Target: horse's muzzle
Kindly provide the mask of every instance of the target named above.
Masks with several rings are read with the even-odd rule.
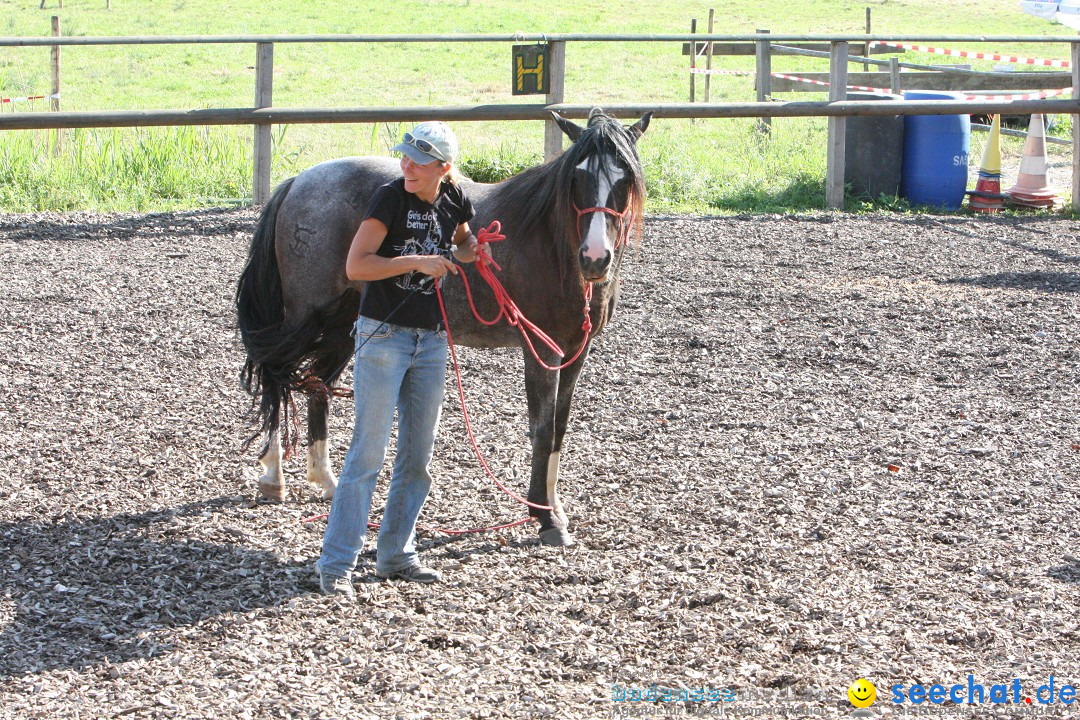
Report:
[[[606,251],[603,257],[599,259],[594,259],[587,256],[584,250],[579,251],[579,264],[584,278],[588,281],[593,282],[602,281],[606,276],[611,265],[612,259],[612,255],[610,251]]]

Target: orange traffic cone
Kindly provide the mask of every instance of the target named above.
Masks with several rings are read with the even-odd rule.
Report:
[[[1042,114],[1033,114],[1030,121],[1027,139],[1023,151],[1017,183],[1007,191],[1013,205],[1034,208],[1053,207],[1058,193],[1047,184],[1047,159]]]
[[[1004,208],[1004,201],[1008,196],[1001,193],[1000,183],[1001,171],[1000,138],[1000,114],[994,116],[989,137],[984,152],[975,189],[967,191],[969,195],[968,207],[972,212],[989,213],[996,213]]]

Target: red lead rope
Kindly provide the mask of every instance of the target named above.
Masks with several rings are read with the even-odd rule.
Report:
[[[457,383],[459,397],[461,404],[466,431],[475,454],[481,466],[489,477],[494,481],[497,486],[513,499],[527,506],[542,510],[553,510],[551,506],[537,504],[520,497],[502,484],[491,470],[481,453],[475,438],[468,413],[461,375],[452,337],[447,319],[444,303],[440,288],[436,284],[436,294],[447,332],[447,337]]]
[[[546,363],[538,356],[529,333],[531,333],[561,358],[565,356],[564,351],[544,332],[523,314],[494,273],[492,269],[501,270],[500,266],[486,253],[478,250],[475,263],[478,272],[492,290],[499,308],[498,314],[490,321],[482,317],[475,306],[468,281],[464,273],[458,273],[462,280],[470,308],[477,321],[485,325],[494,325],[504,317],[509,325],[517,327],[530,352],[539,365],[548,370],[556,371],[565,368],[577,360],[587,343],[592,330],[590,307],[592,292],[592,283],[586,283],[584,294],[584,320],[582,326],[584,337],[581,345],[573,357],[562,364],[553,366]],[[477,241],[479,245],[505,240],[506,236],[500,233],[501,225],[499,221],[493,221],[488,228],[479,230],[477,234]],[[444,325],[449,328],[444,310],[443,315]]]
[[[585,334],[582,343],[572,358],[559,366],[550,366],[539,358],[527,331],[531,332],[546,345],[561,357],[565,354],[550,337],[524,316],[490,268],[501,269],[496,262],[478,248],[475,264],[480,275],[492,289],[499,307],[499,312],[491,321],[481,317],[476,308],[464,272],[457,272],[463,282],[470,307],[476,319],[482,324],[493,325],[504,317],[510,325],[517,327],[535,359],[544,369],[559,370],[568,366],[578,359],[588,342],[592,329],[590,311],[593,283],[587,282],[585,286],[582,330]],[[466,430],[475,454],[483,469],[499,488],[516,501],[530,507],[542,510],[553,510],[552,506],[536,504],[513,493],[499,481],[482,456],[471,427],[460,371],[440,286],[436,283],[436,293],[444,325],[447,331],[449,347],[454,368]],[[576,208],[579,222],[582,216],[591,212],[601,212],[613,215],[620,219],[620,229],[615,247],[616,251],[628,241],[632,206],[628,199],[627,208],[621,213],[605,207]],[[494,221],[488,227],[477,232],[478,245],[505,240],[505,236],[500,233],[501,223]]]
[[[535,360],[545,369],[556,371],[567,367],[578,359],[587,344],[592,331],[590,308],[593,289],[593,282],[585,282],[582,332],[585,334],[581,345],[573,356],[561,365],[548,365],[539,357],[529,336],[530,332],[561,358],[566,355],[553,340],[521,312],[491,269],[502,269],[488,254],[478,250],[475,262],[478,272],[492,290],[500,311],[491,321],[481,317],[475,306],[467,279],[463,271],[457,273],[462,279],[470,307],[477,321],[485,325],[493,325],[503,318],[512,326],[517,327]],[[475,455],[484,471],[499,488],[517,502],[536,509],[551,511],[551,506],[534,503],[514,493],[498,480],[483,457],[475,438],[468,413],[462,380],[440,286],[436,284],[436,293],[448,341],[466,430]],[[621,213],[606,207],[575,208],[579,227],[581,217],[592,212],[609,214],[619,218],[620,228],[615,247],[616,251],[628,243],[632,217],[632,205],[628,197],[626,209]],[[488,227],[477,232],[478,245],[506,240],[506,236],[501,234],[501,222],[493,221]],[[434,529],[439,532],[452,535],[484,532],[509,528],[532,521],[532,516],[517,521],[490,527],[464,530]],[[300,522],[309,522],[328,516],[323,514],[305,518]],[[368,522],[368,527],[379,528],[379,524]]]

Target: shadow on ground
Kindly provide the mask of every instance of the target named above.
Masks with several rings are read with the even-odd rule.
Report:
[[[284,564],[274,553],[242,546],[243,531],[223,524],[217,517],[209,534],[221,534],[222,542],[191,540],[191,525],[235,503],[235,498],[217,498],[172,509],[48,523],[12,522],[0,524],[0,535],[5,549],[0,560],[0,615],[4,625],[0,635],[0,677],[96,664],[156,656],[171,649],[163,630],[190,626],[216,616],[277,605],[314,588],[304,582],[310,575],[310,563]]]
[[[967,285],[986,288],[1020,289],[1040,292],[1061,293],[1080,293],[1080,274],[1073,273],[1033,271],[1031,272],[1008,272],[969,277],[953,278],[942,281],[944,284],[959,285]]]

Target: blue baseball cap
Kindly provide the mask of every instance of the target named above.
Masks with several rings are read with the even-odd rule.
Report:
[[[459,148],[457,138],[449,126],[442,122],[436,121],[422,122],[414,127],[411,132],[406,132],[403,137],[403,141],[390,149],[394,152],[401,152],[418,164],[425,165],[437,160],[450,163],[454,162]]]

